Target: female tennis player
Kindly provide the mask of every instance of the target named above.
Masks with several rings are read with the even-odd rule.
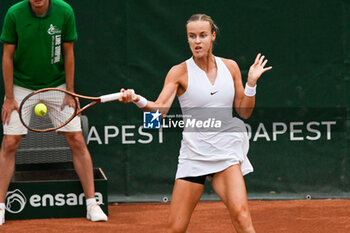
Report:
[[[247,82],[244,89],[239,67],[235,61],[214,56],[212,52],[218,28],[210,17],[204,14],[195,14],[190,17],[186,25],[188,43],[192,52],[193,56],[184,62],[171,68],[166,77],[163,88],[156,102],[149,101],[139,95],[133,95],[131,90],[121,89],[123,93],[119,100],[124,103],[133,102],[145,111],[154,111],[161,110],[162,116],[167,113],[176,95],[178,96],[182,111],[187,113],[188,109],[226,108],[232,120],[232,127],[221,132],[200,132],[196,133],[184,131],[179,157],[176,178],[172,196],[168,226],[168,232],[186,232],[192,213],[203,192],[206,178],[211,178],[213,188],[229,211],[232,223],[237,232],[255,232],[248,207],[246,190],[243,175],[254,171],[247,157],[249,143],[247,133],[243,122],[237,118],[232,118],[232,108],[233,106],[240,117],[246,119],[251,116],[255,103],[256,84],[261,75],[273,67],[265,67],[267,60],[259,53],[249,70]]]

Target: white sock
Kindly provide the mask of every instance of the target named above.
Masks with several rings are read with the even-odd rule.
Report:
[[[91,204],[95,204],[96,202],[96,198],[90,198],[86,199],[86,206],[89,206]]]
[[[0,203],[0,207],[1,209],[5,209],[5,203]]]

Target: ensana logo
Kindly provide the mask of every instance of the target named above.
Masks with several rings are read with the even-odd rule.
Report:
[[[24,209],[25,206],[27,201],[25,195],[18,189],[13,190],[15,191],[11,191],[7,192],[6,197],[6,210],[11,213],[16,214],[20,212]]]

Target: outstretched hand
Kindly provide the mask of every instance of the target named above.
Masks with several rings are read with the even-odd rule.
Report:
[[[134,90],[133,89],[129,89],[125,90],[123,87],[120,92],[121,92],[121,95],[118,100],[121,102],[125,103],[136,102],[140,100],[139,95],[135,94]]]
[[[248,74],[248,78],[247,82],[249,85],[250,86],[255,86],[257,81],[264,72],[272,69],[272,66],[266,67],[265,69],[265,66],[268,61],[269,60],[265,59],[265,56],[263,56],[259,53],[256,58],[254,63],[250,68]]]

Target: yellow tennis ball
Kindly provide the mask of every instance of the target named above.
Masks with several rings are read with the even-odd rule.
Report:
[[[46,105],[42,103],[38,103],[35,107],[34,112],[35,110],[36,115],[40,116],[41,117],[45,115],[46,115],[47,111],[47,109]]]

